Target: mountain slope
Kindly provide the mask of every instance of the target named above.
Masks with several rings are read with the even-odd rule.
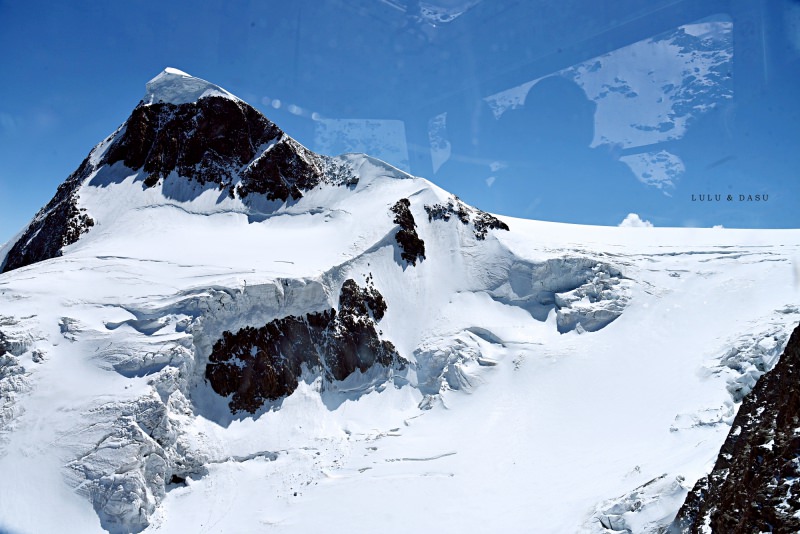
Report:
[[[753,390],[745,399],[735,419],[712,472],[697,482],[676,518],[674,531],[679,532],[777,532],[797,532],[800,528],[800,497],[795,486],[799,476],[800,446],[797,429],[800,422],[800,400],[797,375],[800,362],[800,327],[796,327],[778,364],[758,382]]]
[[[213,84],[170,69],[154,79],[128,121],[95,149],[23,233],[0,251],[5,260],[0,282],[0,528],[15,532],[122,532],[309,531],[340,523],[355,532],[419,529],[565,532],[654,531],[671,523],[690,487],[710,470],[740,403],[759,375],[773,366],[800,314],[795,305],[794,267],[800,232],[586,227],[496,217],[469,206],[434,185],[365,155],[319,156],[305,149],[242,101]]]
[[[106,187],[130,175],[146,189],[161,185],[163,197],[186,201],[213,187],[222,195],[244,199],[251,195],[262,196],[270,201],[302,198],[302,192],[315,186],[324,179],[325,158],[314,155],[287,136],[276,126],[247,104],[214,85],[173,69],[167,69],[147,84],[147,93],[123,126],[97,147],[59,189],[53,200],[39,212],[22,236],[11,246],[3,263],[3,272],[61,255],[63,247],[73,244],[94,225],[94,221],[79,204],[81,190],[88,180],[95,187]]]

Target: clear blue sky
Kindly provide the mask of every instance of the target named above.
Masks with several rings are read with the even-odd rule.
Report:
[[[322,152],[366,151],[425,177],[482,209],[508,215],[568,222],[615,225],[631,211],[659,226],[800,227],[800,133],[800,4],[791,0],[727,1],[621,0],[601,9],[588,0],[551,10],[528,1],[432,0],[439,13],[427,12],[412,0],[303,0],[287,2],[253,0],[204,2],[72,2],[0,1],[0,67],[0,244],[19,231],[96,144],[123,122],[144,93],[144,84],[169,65],[222,86],[251,103],[305,145]],[[769,194],[767,202],[739,202],[739,195]],[[693,202],[692,196],[720,194],[721,202]]]

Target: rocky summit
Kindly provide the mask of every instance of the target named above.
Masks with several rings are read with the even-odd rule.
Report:
[[[148,84],[147,94],[119,129],[87,157],[80,166],[59,188],[54,198],[41,210],[9,251],[1,266],[4,272],[61,255],[63,247],[73,244],[94,225],[94,220],[84,207],[79,207],[80,189],[87,181],[97,185],[108,185],[103,171],[122,165],[137,176],[135,181],[143,188],[151,188],[171,177],[204,187],[212,186],[228,197],[255,200],[258,196],[270,201],[298,200],[307,191],[326,179],[326,170],[331,167],[324,158],[313,153],[289,137],[253,107],[213,85],[169,68]],[[187,100],[187,94],[200,96],[196,101]],[[343,178],[352,185],[354,177],[347,176]],[[333,179],[342,181],[342,176],[329,175]]]

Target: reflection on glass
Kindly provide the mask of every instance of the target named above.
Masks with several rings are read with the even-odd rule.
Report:
[[[473,123],[467,124],[453,112],[435,116],[430,123],[434,168],[440,177],[453,178],[455,174],[466,174],[465,166],[474,165],[473,172],[484,173],[487,186],[491,187],[501,174],[517,181],[522,178],[537,182],[539,204],[546,201],[552,209],[540,208],[536,210],[540,216],[556,218],[566,210],[591,210],[594,204],[602,202],[605,209],[624,201],[636,190],[628,180],[633,178],[670,196],[686,169],[683,159],[664,143],[681,139],[694,122],[705,113],[723,104],[733,97],[733,24],[728,17],[719,16],[663,33],[486,97],[495,124],[491,125],[475,109],[466,111]],[[477,136],[494,137],[499,135],[503,142],[485,141],[484,145],[494,144],[494,152],[477,153]],[[567,196],[561,187],[568,184],[573,186]],[[625,212],[625,205],[620,205],[615,212]],[[621,168],[617,162],[626,163],[627,169]]]
[[[331,156],[343,151],[363,151],[432,181],[482,209],[507,215],[591,224],[617,224],[632,211],[660,226],[800,227],[797,133],[800,112],[800,4],[795,0],[664,0],[568,3],[464,0],[325,0],[321,1],[213,3],[203,10],[179,9],[168,15],[160,4],[107,4],[88,10],[67,2],[44,12],[29,3],[5,3],[0,18],[0,39],[19,53],[4,58],[8,77],[0,91],[0,209],[5,215],[0,242],[22,227],[76,165],[75,157],[112,130],[141,95],[141,83],[169,65],[221,85],[252,104],[302,144]],[[698,206],[691,195],[730,195],[769,194],[769,202],[747,207],[726,203]],[[545,93],[555,77],[568,81],[562,96]],[[39,146],[60,147],[47,158],[40,158]],[[17,176],[35,176],[34,185],[20,187]]]

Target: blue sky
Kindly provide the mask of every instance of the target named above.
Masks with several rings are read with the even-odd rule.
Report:
[[[412,1],[306,1],[293,2],[170,2],[168,8],[153,2],[0,2],[0,67],[0,244],[19,231],[96,144],[123,122],[144,93],[144,84],[169,65],[222,86],[251,103],[305,145],[320,152],[365,151],[429,179],[482,209],[514,216],[578,223],[616,225],[631,211],[657,226],[800,227],[799,143],[800,105],[800,9],[797,2],[776,0],[755,11],[738,2],[708,1],[706,9],[665,0],[619,2],[618,13],[578,3],[576,10],[536,11],[526,3],[465,0],[435,0],[439,14],[418,10]],[[740,195],[768,195],[768,202],[739,201]]]

